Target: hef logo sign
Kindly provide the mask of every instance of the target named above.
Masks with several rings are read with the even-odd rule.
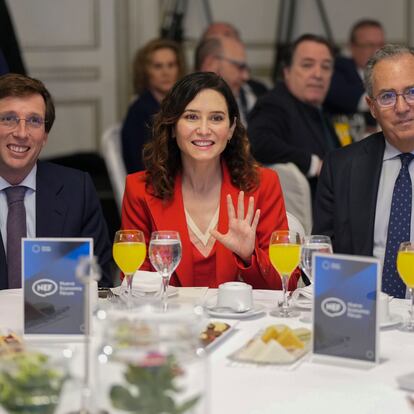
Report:
[[[32,292],[41,297],[46,297],[52,295],[58,290],[58,286],[56,282],[50,279],[38,279],[32,286]]]
[[[330,297],[325,299],[324,299],[321,304],[321,308],[324,314],[330,317],[337,317],[343,315],[346,311],[346,306],[345,302],[338,298],[334,297]]]

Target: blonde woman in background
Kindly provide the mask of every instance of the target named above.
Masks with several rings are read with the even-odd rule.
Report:
[[[142,148],[149,139],[151,135],[152,118],[159,111],[160,103],[178,79],[184,75],[185,71],[184,57],[179,45],[175,41],[164,39],[154,39],[138,50],[133,63],[133,78],[134,90],[138,97],[130,106],[122,128],[122,153],[126,168],[128,173],[144,170],[142,159]]]

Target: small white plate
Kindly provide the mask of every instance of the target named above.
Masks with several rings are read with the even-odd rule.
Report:
[[[244,319],[261,314],[265,312],[266,308],[263,304],[258,304],[248,311],[244,312],[219,311],[215,311],[217,305],[211,306],[207,306],[206,308],[209,315],[214,317],[221,318],[240,319]]]
[[[207,351],[211,351],[214,348],[226,338],[232,332],[239,322],[240,321],[236,321],[232,324],[228,323],[229,326],[230,324],[230,327],[214,340],[207,345],[204,349]],[[209,321],[212,322],[214,322],[214,320]]]
[[[135,291],[139,296],[140,294],[149,295],[159,292],[159,288],[156,290],[151,290],[141,289],[137,286],[134,286],[132,290],[134,295]],[[167,292],[168,296],[168,297],[177,295],[178,293],[178,288],[174,286],[168,286]],[[124,287],[125,286],[117,286],[119,287],[111,288],[112,292],[116,295],[120,295]]]
[[[395,314],[390,314],[388,320],[380,323],[380,328],[387,328],[396,326],[403,322],[403,318],[401,315]]]

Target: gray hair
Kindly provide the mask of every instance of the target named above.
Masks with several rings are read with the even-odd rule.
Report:
[[[400,56],[406,54],[410,54],[414,57],[414,49],[412,48],[397,44],[387,44],[376,51],[374,55],[370,58],[364,71],[364,82],[366,90],[369,97],[373,98],[373,92],[372,77],[374,68],[376,64],[383,60],[387,59],[391,59],[397,56]]]
[[[223,53],[223,48],[220,38],[208,38],[201,41],[198,45],[195,52],[195,71],[200,71],[203,64],[207,57],[214,55],[219,55]]]

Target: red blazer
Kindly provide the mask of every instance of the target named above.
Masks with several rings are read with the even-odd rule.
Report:
[[[271,265],[268,254],[268,246],[271,234],[276,229],[288,229],[285,207],[279,180],[275,172],[268,169],[260,168],[260,184],[258,188],[245,196],[245,208],[247,212],[248,199],[251,194],[255,200],[255,209],[261,209],[260,220],[257,229],[256,246],[251,265],[247,267],[228,249],[218,242],[216,248],[216,276],[217,284],[241,279],[255,288],[266,289],[281,289],[281,278]],[[176,176],[173,200],[166,202],[153,196],[145,189],[145,172],[139,172],[127,176],[122,209],[122,229],[138,229],[144,232],[147,247],[153,230],[174,230],[179,232],[182,244],[182,259],[171,279],[172,284],[180,286],[193,286],[193,265],[192,246],[189,236],[184,210],[181,182],[181,175]],[[218,231],[225,234],[228,230],[228,217],[226,199],[227,194],[231,195],[235,204],[240,190],[232,185],[228,169],[223,162],[223,177],[220,200],[220,208],[218,224]],[[146,270],[154,270],[147,257],[141,269]],[[291,277],[289,288],[296,287],[297,277]]]

